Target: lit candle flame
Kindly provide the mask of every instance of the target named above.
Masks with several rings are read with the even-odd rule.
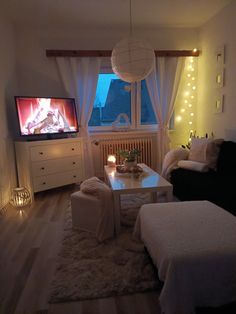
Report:
[[[113,167],[115,166],[116,162],[116,157],[113,155],[108,155],[107,162],[108,166]]]

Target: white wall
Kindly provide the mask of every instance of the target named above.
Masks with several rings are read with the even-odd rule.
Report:
[[[0,198],[1,206],[5,205],[9,200],[11,189],[16,183],[16,177],[12,136],[12,131],[15,127],[12,122],[12,115],[14,115],[14,99],[13,97],[16,84],[15,61],[14,30],[11,24],[2,18],[0,20],[0,39],[1,37],[0,46]]]
[[[17,27],[17,60],[19,79],[19,93],[23,95],[55,95],[60,96],[65,94],[57,73],[56,64],[52,58],[47,58],[45,54],[45,49],[112,49],[115,44],[127,34],[127,30],[101,29],[68,29],[62,28],[61,30],[55,29],[29,29]],[[135,31],[136,35],[144,38],[150,42],[155,49],[191,49],[197,46],[198,40],[197,30],[193,29],[159,29],[157,30]]]
[[[198,81],[199,90],[197,122],[198,135],[214,132],[216,137],[221,137],[226,138],[225,129],[236,129],[236,85],[235,87],[236,78],[236,1],[232,1],[232,3],[223,9],[218,15],[213,18],[201,28],[200,35],[200,40],[202,52],[202,55],[199,59],[199,83]],[[220,45],[225,45],[225,85],[222,90],[224,97],[224,106],[223,113],[217,114],[214,112],[215,96],[217,92],[215,85],[216,60],[215,53],[217,49]]]

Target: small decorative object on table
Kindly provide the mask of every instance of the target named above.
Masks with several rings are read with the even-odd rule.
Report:
[[[140,156],[141,152],[139,149],[133,148],[135,149],[129,150],[120,150],[116,153],[123,158],[124,166],[128,169],[130,169],[136,166],[137,166],[137,157]]]
[[[116,165],[116,159],[115,155],[108,155],[107,161],[107,165],[110,167],[115,167]]]
[[[135,178],[138,178],[143,171],[143,169],[139,166],[137,164],[137,157],[140,156],[141,152],[139,149],[133,148],[135,149],[129,150],[119,150],[117,153],[117,155],[121,156],[123,159],[123,165],[117,166],[116,169],[118,173],[128,173],[133,174]]]
[[[131,168],[128,168],[124,165],[120,165],[116,166],[116,171],[121,174],[131,174],[135,177],[133,178],[139,178],[139,176],[143,173],[143,169],[139,166],[137,165]]]

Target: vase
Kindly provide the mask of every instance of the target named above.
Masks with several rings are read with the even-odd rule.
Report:
[[[124,161],[124,165],[127,170],[133,169],[132,168],[137,166],[137,160],[133,161]]]

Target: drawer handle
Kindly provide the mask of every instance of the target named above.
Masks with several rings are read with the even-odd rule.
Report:
[[[72,148],[72,152],[73,151],[76,149]]]
[[[75,162],[71,163],[74,165],[77,163]]]
[[[39,152],[40,155],[43,155],[43,152]]]
[[[43,167],[41,167],[41,170],[45,170],[45,168]]]
[[[78,176],[74,175],[73,174],[73,178],[76,178]]]
[[[41,183],[44,185],[46,185],[46,182]]]

